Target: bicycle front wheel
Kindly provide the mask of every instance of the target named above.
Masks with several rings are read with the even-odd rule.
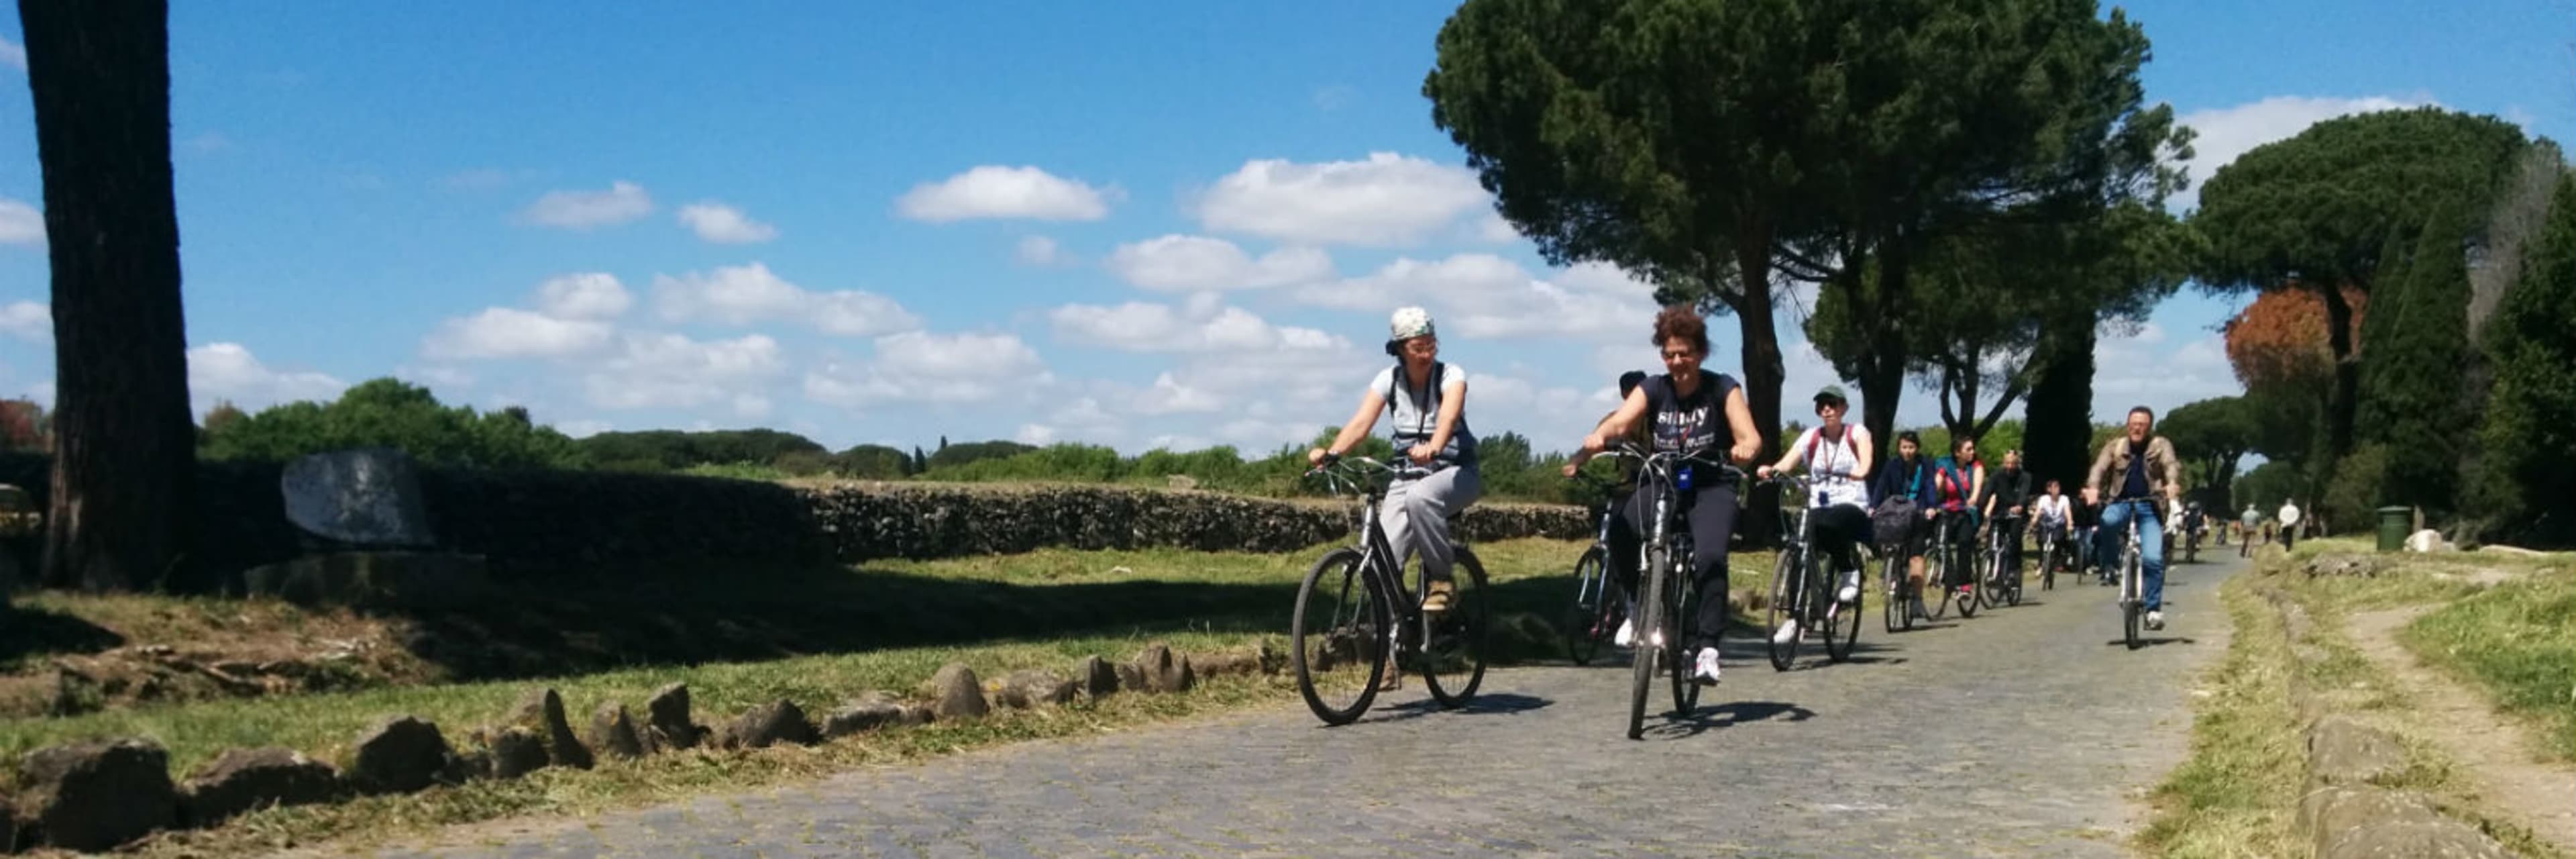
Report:
[[[1618,601],[1608,580],[1605,547],[1595,545],[1586,551],[1573,568],[1577,588],[1576,596],[1566,615],[1563,634],[1569,658],[1577,666],[1588,665],[1603,641],[1615,627],[1613,617]]]
[[[1830,590],[1818,599],[1828,600],[1822,629],[1829,659],[1834,662],[1846,662],[1854,652],[1861,624],[1862,602],[1865,598],[1865,592],[1856,592],[1854,600],[1848,605],[1840,601],[1841,578],[1826,579],[1824,586]]]
[[[1708,597],[1698,592],[1686,568],[1678,568],[1667,572],[1667,589],[1673,594],[1668,606],[1669,617],[1664,624],[1671,629],[1668,645],[1673,648],[1666,658],[1676,716],[1687,717],[1695,710],[1700,688],[1693,675],[1696,670],[1696,653],[1690,648],[1697,639],[1699,601]]]
[[[1766,615],[1765,642],[1769,659],[1776,671],[1786,671],[1793,662],[1800,636],[1792,635],[1784,642],[1781,634],[1786,625],[1795,623],[1800,616],[1807,590],[1798,580],[1805,571],[1806,564],[1802,553],[1793,545],[1779,552],[1768,590],[1769,604]]]
[[[1983,553],[1978,551],[1963,552],[1953,548],[1954,559],[1960,572],[1958,585],[1965,589],[1957,595],[1956,602],[1960,616],[1964,618],[1972,618],[1979,608],[1987,572],[1984,568]]]
[[[1643,594],[1639,600],[1632,627],[1636,636],[1632,650],[1632,699],[1626,735],[1631,739],[1641,739],[1647,704],[1666,643],[1654,641],[1662,629],[1667,570],[1669,561],[1662,546],[1646,549],[1642,586]]]
[[[1485,573],[1475,555],[1464,547],[1459,547],[1453,572],[1453,592],[1448,611],[1426,615],[1421,658],[1423,675],[1431,695],[1442,706],[1454,708],[1465,705],[1474,695],[1486,671],[1488,654],[1487,637],[1490,627],[1490,610]]]
[[[1884,592],[1882,601],[1882,612],[1885,631],[1892,634],[1910,626],[1910,602],[1906,599],[1903,586],[1906,561],[1899,556],[1903,554],[1902,550],[1890,553],[1883,565],[1883,578]]]
[[[1370,707],[1387,666],[1385,649],[1389,607],[1379,599],[1365,573],[1360,551],[1343,547],[1328,553],[1313,566],[1302,582],[1293,616],[1291,661],[1301,695],[1315,715],[1329,725],[1345,725],[1355,720]]]
[[[2056,544],[2052,542],[2042,548],[2041,555],[2042,583],[2044,591],[2053,590],[2056,568],[2058,561]]]

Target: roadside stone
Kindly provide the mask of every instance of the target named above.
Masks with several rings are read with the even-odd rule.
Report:
[[[1186,655],[1176,653],[1163,643],[1150,644],[1138,654],[1136,662],[1143,676],[1145,690],[1156,693],[1179,693],[1189,691],[1195,684],[1195,677]]]
[[[2415,532],[2407,538],[2404,544],[2407,551],[2415,553],[2447,552],[2456,551],[2456,547],[2449,543],[2437,530],[2424,529]]]
[[[943,721],[977,718],[988,714],[989,710],[979,680],[972,669],[962,664],[951,663],[938,670],[932,680],[934,706],[933,711],[936,718]]]
[[[494,777],[495,766],[492,753],[487,747],[451,751],[447,765],[436,776],[437,783],[454,786],[477,780],[487,780]]]
[[[359,737],[349,774],[353,783],[363,790],[374,792],[414,792],[430,786],[449,765],[450,749],[435,724],[408,716],[394,716],[384,720]]]
[[[2362,785],[2396,776],[2406,769],[2406,752],[2398,738],[2388,732],[2338,716],[2328,716],[2317,721],[2308,732],[2310,787]]]
[[[872,690],[844,704],[827,715],[821,727],[821,735],[827,739],[835,739],[863,732],[905,723],[907,715],[905,705],[888,692]]]
[[[149,740],[121,739],[84,742],[46,748],[27,754],[21,764],[21,779],[28,786],[20,805],[46,843],[78,851],[99,852],[130,842],[155,830],[173,827],[179,822],[178,792],[169,777],[166,750]]]
[[[2466,824],[2441,815],[2429,802],[2417,795],[2376,788],[2331,787],[2310,792],[2301,804],[2299,823],[2309,834],[2319,859],[2399,859],[2403,857],[2444,857],[2448,859],[2505,859],[2513,854]]]
[[[1003,706],[1025,709],[1042,705],[1062,705],[1071,701],[1076,691],[1076,684],[1045,670],[1028,669],[1013,672],[1005,677],[1000,685],[998,700]]]
[[[521,699],[504,725],[526,729],[539,738],[552,765],[580,769],[590,769],[595,763],[593,755],[574,733],[569,724],[561,698],[555,690],[548,688],[529,691]]]
[[[648,730],[656,747],[663,749],[686,749],[694,747],[707,738],[707,731],[692,721],[689,689],[684,683],[674,682],[658,689],[647,701],[649,726]]]
[[[756,706],[744,712],[729,724],[726,732],[729,748],[765,748],[777,744],[811,745],[817,741],[816,730],[803,711],[790,701],[781,699],[771,703]]]
[[[1096,699],[1116,693],[1121,685],[1118,670],[1101,657],[1094,655],[1086,657],[1075,669],[1076,678],[1086,696]]]
[[[181,805],[185,821],[192,826],[207,826],[259,808],[326,802],[339,796],[342,786],[337,769],[289,748],[232,749],[195,771],[181,787]]]
[[[2307,562],[2304,569],[2309,577],[2375,577],[2384,569],[2384,562],[2377,557],[2344,553],[2331,553],[2316,556]]]
[[[489,748],[492,764],[492,775],[499,779],[516,779],[550,764],[550,756],[542,740],[535,732],[525,727],[513,725],[501,728],[490,737]]]
[[[1261,659],[1259,654],[1254,652],[1224,652],[1191,656],[1189,661],[1194,677],[1209,677],[1231,675],[1251,675],[1261,672]]]
[[[611,701],[603,703],[595,710],[591,721],[589,743],[597,752],[621,759],[635,759],[647,754],[649,750],[637,731],[626,707],[621,703]]]
[[[1149,691],[1144,669],[1135,662],[1119,662],[1112,665],[1117,678],[1117,688],[1123,691],[1142,693]]]

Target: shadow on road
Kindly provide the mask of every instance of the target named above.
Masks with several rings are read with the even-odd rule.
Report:
[[[2197,644],[2196,639],[2188,637],[2141,637],[2141,648],[2171,644]],[[2115,639],[2105,643],[2110,646],[2126,646],[2125,640]]]
[[[1784,717],[1790,721],[1803,721],[1816,716],[1814,711],[1792,703],[1769,701],[1740,701],[1704,707],[1686,715],[1667,714],[1663,724],[1650,726],[1644,733],[1647,738],[1680,739],[1698,735],[1710,730]]]
[[[1466,715],[1516,714],[1545,708],[1556,703],[1551,699],[1515,693],[1483,693],[1472,699],[1464,706],[1453,709],[1441,706],[1436,700],[1426,697],[1380,708],[1378,712],[1382,715],[1366,720],[1372,722],[1394,722],[1447,713]]]

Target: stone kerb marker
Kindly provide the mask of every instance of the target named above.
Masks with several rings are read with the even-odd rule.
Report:
[[[279,478],[287,518],[304,533],[309,555],[244,572],[245,589],[254,594],[277,595],[294,602],[376,607],[444,608],[470,604],[483,595],[489,574],[482,556],[438,551],[415,464],[404,452],[390,448],[362,448],[307,455],[289,463]]]

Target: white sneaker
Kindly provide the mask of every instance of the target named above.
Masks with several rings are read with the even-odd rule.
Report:
[[[2163,630],[2165,623],[2161,610],[2148,612],[2145,619],[2145,627],[2150,630]]]
[[[1624,618],[1614,634],[1614,645],[1618,647],[1629,647],[1633,641],[1633,622]]]
[[[1838,601],[1847,604],[1856,603],[1860,597],[1860,573],[1856,571],[1851,571],[1846,573],[1841,586],[1837,594]]]
[[[1796,642],[1799,638],[1799,628],[1797,620],[1792,619],[1784,621],[1781,627],[1773,634],[1772,641],[1776,644],[1788,644]]]
[[[1695,679],[1703,684],[1717,684],[1721,679],[1720,652],[1718,648],[1710,647],[1699,650],[1696,662]]]

